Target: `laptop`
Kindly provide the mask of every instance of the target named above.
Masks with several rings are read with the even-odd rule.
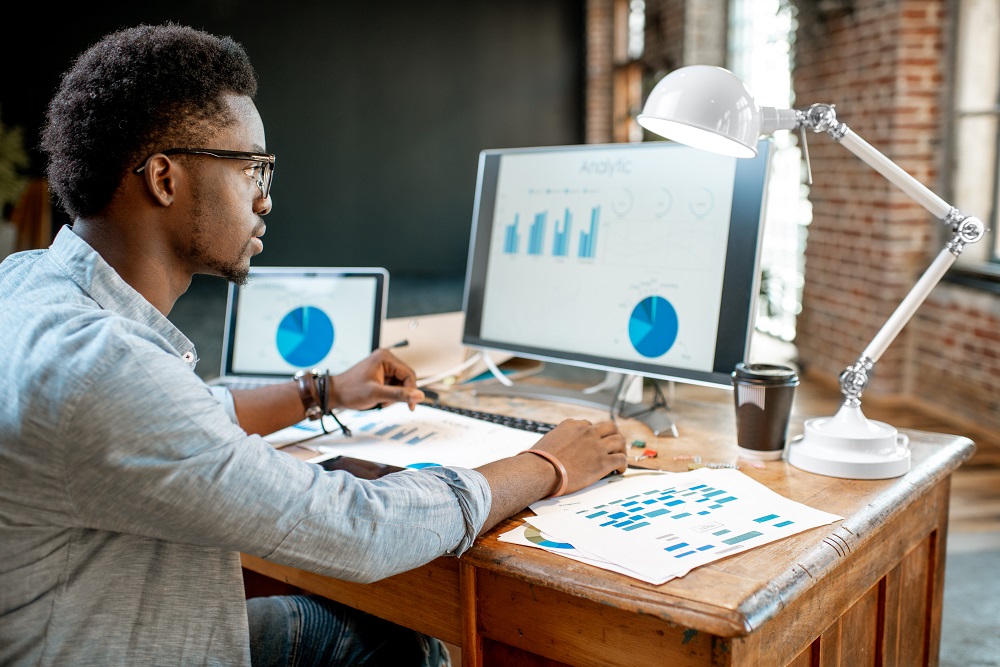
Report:
[[[349,368],[369,355],[379,345],[382,324],[385,318],[389,272],[383,268],[277,267],[252,267],[245,286],[229,284],[220,376],[208,383],[239,389],[289,381],[298,370],[315,368],[337,374]]]

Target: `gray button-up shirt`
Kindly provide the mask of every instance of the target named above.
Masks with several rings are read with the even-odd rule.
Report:
[[[0,264],[0,338],[4,352],[0,370],[0,664],[59,665],[249,664],[248,632],[239,551],[343,579],[367,582],[418,566],[446,553],[459,554],[472,543],[488,512],[492,496],[483,475],[471,470],[440,468],[402,472],[374,481],[359,480],[344,472],[330,473],[275,450],[259,437],[247,435],[193,370],[196,356],[189,340],[121,278],[91,247],[66,227],[61,230],[50,249],[15,254]]]

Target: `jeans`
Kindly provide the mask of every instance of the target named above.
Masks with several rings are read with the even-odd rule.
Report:
[[[247,600],[252,666],[257,667],[302,667],[344,665],[363,665],[367,667],[396,666],[450,667],[451,663],[447,649],[441,641],[318,596],[298,595],[251,598]]]

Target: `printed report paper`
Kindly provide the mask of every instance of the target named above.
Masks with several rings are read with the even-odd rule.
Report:
[[[331,434],[323,434],[318,421],[304,421],[266,436],[265,440],[277,447],[300,442],[325,454],[336,454],[401,467],[420,468],[438,465],[473,468],[511,456],[530,448],[541,438],[541,434],[521,430],[421,405],[411,412],[405,403],[395,403],[383,409],[362,411],[346,410],[338,413],[338,417],[352,432],[351,438],[345,438],[334,423]]]
[[[636,573],[636,577],[655,584],[685,574],[695,567],[820,526],[832,523],[843,518],[787,499],[737,470],[703,468],[694,471],[664,475],[624,475],[619,482],[589,488],[564,509],[540,514],[526,521],[549,541],[568,544],[587,557],[608,562]]]

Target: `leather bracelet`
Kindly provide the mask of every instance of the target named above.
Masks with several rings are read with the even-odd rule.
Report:
[[[332,411],[328,409],[329,400],[328,402],[327,384],[329,376],[328,373],[323,373],[315,376],[316,383],[318,394],[318,403],[321,409],[321,414],[323,415],[330,414]]]
[[[543,450],[533,449],[523,450],[523,453],[529,453],[537,455],[552,464],[556,471],[558,488],[548,497],[555,497],[560,496],[565,492],[568,485],[568,474],[564,465],[552,454]]]
[[[314,370],[308,371],[303,370],[297,372],[294,376],[305,411],[305,415],[308,419],[313,421],[321,418],[323,414],[323,410],[317,385],[317,377],[318,373]]]

